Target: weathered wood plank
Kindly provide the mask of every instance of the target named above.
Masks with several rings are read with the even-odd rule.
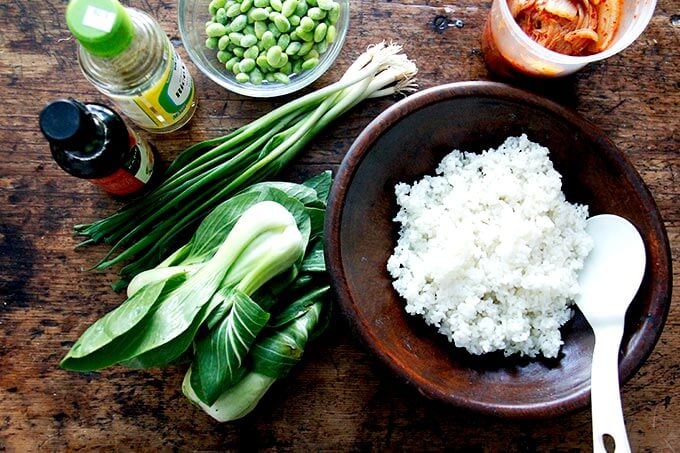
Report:
[[[56,364],[87,325],[122,301],[108,286],[117,279],[114,272],[85,272],[106,250],[101,246],[74,251],[73,224],[88,222],[114,211],[120,204],[91,185],[63,174],[53,161],[37,127],[37,113],[48,100],[64,96],[108,102],[83,79],[75,59],[76,49],[63,20],[66,0],[35,2],[11,0],[0,5],[0,92],[4,101],[0,113],[0,143],[4,143],[0,170],[0,449],[18,451],[108,448],[141,450],[168,449],[383,450],[590,451],[590,415],[585,411],[542,422],[511,422],[460,412],[425,399],[386,370],[357,342],[339,313],[327,334],[310,349],[303,363],[273,389],[250,418],[233,424],[217,425],[190,405],[180,392],[182,369],[143,371],[115,369],[81,375],[60,370]],[[634,451],[672,451],[680,446],[680,390],[680,364],[676,352],[680,343],[680,75],[679,0],[660,0],[649,28],[629,49],[566,80],[547,82],[524,81],[517,84],[573,108],[601,128],[633,162],[654,195],[666,224],[674,258],[674,296],[668,321],[661,340],[647,362],[623,389],[624,410]],[[401,42],[418,64],[421,88],[454,81],[493,78],[485,69],[478,41],[490,1],[362,1],[352,1],[352,28],[339,60],[313,87],[320,87],[338,78],[351,60],[367,45],[384,39]],[[248,99],[220,89],[189,64],[199,89],[199,109],[189,126],[174,134],[153,137],[165,164],[191,143],[220,134],[254,119],[296,95],[273,100]],[[336,169],[355,137],[375,116],[395,101],[391,99],[365,102],[323,133],[283,176],[294,180],[326,168]],[[164,0],[131,0],[129,4],[155,14],[187,62],[177,31],[175,2]],[[440,34],[432,30],[431,21],[437,13],[464,20],[463,29],[450,28]]]

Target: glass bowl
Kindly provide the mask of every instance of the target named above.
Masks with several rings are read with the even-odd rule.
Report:
[[[207,37],[205,30],[205,23],[211,19],[208,7],[210,0],[178,0],[178,22],[180,35],[189,56],[198,69],[216,83],[228,90],[243,95],[262,98],[280,96],[294,92],[307,86],[323,75],[336,59],[344,43],[349,23],[349,0],[336,0],[340,5],[340,16],[336,24],[337,38],[320,57],[318,65],[312,69],[290,76],[290,83],[270,82],[264,82],[260,85],[238,82],[233,73],[225,68],[224,64],[219,62],[216,55],[218,50],[207,48],[205,44]]]

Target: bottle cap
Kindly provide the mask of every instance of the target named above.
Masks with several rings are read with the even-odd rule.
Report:
[[[135,34],[132,22],[124,7],[116,0],[70,0],[66,12],[66,19],[68,27],[72,33],[84,48],[93,55],[106,58],[116,56],[128,48]]]
[[[40,129],[49,142],[57,145],[74,149],[83,149],[92,138],[94,131],[93,119],[89,115],[86,108],[80,103],[72,99],[60,99],[49,103],[41,112],[39,118]]]
[[[46,105],[39,116],[40,129],[49,142],[52,156],[62,169],[74,176],[89,179],[106,177],[121,167],[123,161],[127,158],[130,147],[130,137],[128,129],[118,114],[104,105],[93,103],[82,104],[73,98],[55,100]]]

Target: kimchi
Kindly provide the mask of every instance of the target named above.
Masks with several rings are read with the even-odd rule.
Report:
[[[601,52],[610,46],[621,20],[622,0],[508,0],[508,5],[511,13],[522,30],[535,41],[548,49],[564,54],[578,56]]]

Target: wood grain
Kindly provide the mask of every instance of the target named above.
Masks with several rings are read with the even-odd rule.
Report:
[[[510,422],[457,411],[425,399],[382,367],[350,333],[346,322],[338,313],[330,329],[286,380],[279,381],[251,417],[232,424],[216,424],[189,404],[179,390],[183,371],[175,368],[147,371],[116,369],[82,375],[59,370],[58,361],[86,326],[122,301],[109,287],[116,273],[83,272],[106,250],[100,246],[75,251],[71,227],[113,212],[120,204],[89,184],[66,175],[56,166],[37,127],[37,112],[51,99],[69,95],[85,101],[109,102],[84,80],[76,61],[76,47],[63,21],[66,1],[8,0],[0,3],[0,87],[3,103],[0,109],[0,137],[3,147],[0,170],[0,449],[15,451],[97,449],[145,450],[375,450],[590,451],[590,417],[588,410],[540,422]],[[635,165],[657,201],[669,235],[675,267],[673,304],[663,335],[648,361],[623,389],[624,410],[633,451],[674,451],[680,449],[680,362],[676,352],[680,346],[680,50],[679,0],[659,0],[653,19],[644,34],[624,52],[564,80],[547,82],[525,81],[514,83],[571,107],[602,128]],[[385,39],[403,43],[408,54],[418,62],[421,88],[458,80],[493,79],[484,67],[479,40],[490,1],[359,1],[351,1],[351,31],[335,66],[309,89],[321,87],[336,79],[366,45]],[[224,91],[189,65],[198,87],[199,107],[190,125],[174,134],[153,137],[165,164],[190,143],[222,133],[255,118],[297,95],[273,100],[253,100]],[[324,168],[336,169],[353,140],[367,123],[395,100],[365,101],[321,135],[282,177],[295,180]],[[177,32],[175,2],[167,0],[132,0],[128,4],[150,12],[157,17],[184,59],[188,61]],[[430,24],[438,13],[464,20],[465,26],[436,33]]]

